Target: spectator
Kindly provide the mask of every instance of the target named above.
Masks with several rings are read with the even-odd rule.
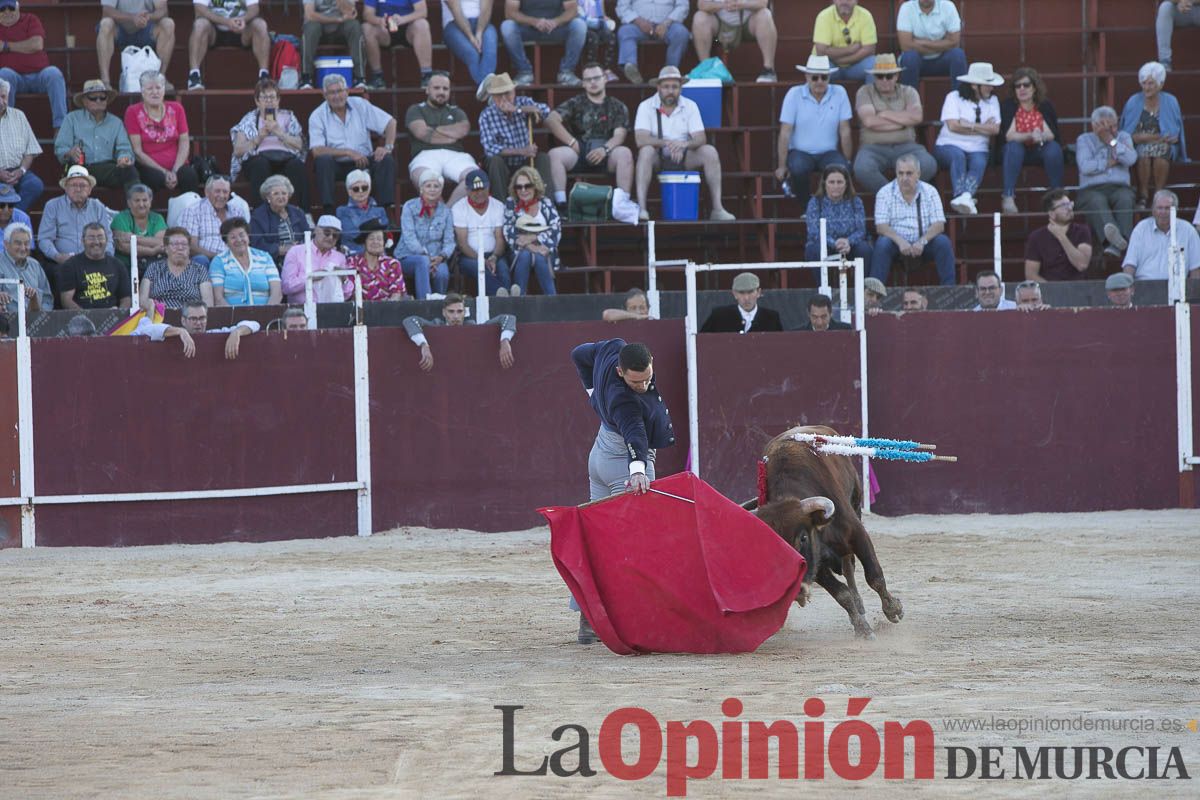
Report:
[[[975,276],[975,285],[977,304],[972,310],[977,311],[1010,310],[1016,309],[1016,303],[1004,297],[1002,284],[997,273],[991,270],[983,270]]]
[[[990,141],[1000,131],[1000,108],[998,100],[993,95],[993,87],[1003,84],[1004,79],[993,71],[991,64],[979,62],[971,65],[966,75],[959,76],[959,86],[948,94],[943,105],[941,117],[943,124],[936,141],[934,154],[940,166],[949,170],[955,196],[950,202],[951,208],[961,214],[978,214],[974,196],[981,183],[987,166]]]
[[[898,43],[902,52],[900,62],[902,69],[901,84],[916,88],[921,78],[927,76],[944,75],[953,77],[954,88],[958,89],[959,77],[967,70],[966,56],[960,46],[961,34],[961,18],[953,0],[906,0],[898,11],[896,29]]]
[[[870,83],[873,79],[870,70],[874,67],[877,33],[872,14],[865,8],[859,6],[857,0],[834,0],[832,4],[817,15],[813,32],[813,56],[826,56],[834,66],[832,77],[836,75],[839,80],[858,80]]]
[[[617,0],[616,12],[621,24],[617,30],[619,48],[618,59],[626,78],[635,85],[641,85],[644,81],[638,67],[638,44],[645,41],[660,41],[666,44],[666,65],[676,67],[680,65],[691,35],[683,23],[689,12],[689,0]]]
[[[932,185],[921,180],[920,163],[912,154],[899,157],[896,163],[896,179],[886,185],[876,194],[875,211],[876,238],[871,259],[870,276],[877,278],[886,285],[892,264],[899,258],[904,260],[906,267],[915,267],[930,259],[935,261],[940,284],[955,285],[955,262],[953,248],[948,237],[944,234],[945,220],[940,195]]]
[[[387,89],[382,70],[382,48],[406,47],[413,50],[417,60],[421,78],[421,86],[425,87],[432,72],[432,39],[428,16],[427,0],[364,0],[363,15],[363,38],[367,63],[370,70],[370,79],[367,84],[368,89]]]
[[[1063,186],[1064,166],[1063,150],[1058,141],[1058,123],[1056,111],[1046,96],[1046,88],[1038,72],[1031,67],[1020,67],[1014,73],[1012,79],[1015,96],[1006,99],[1000,106],[1000,130],[1005,133],[1001,148],[1003,177],[1002,212],[1008,214],[1019,213],[1014,197],[1017,179],[1023,166],[1041,164],[1045,170],[1052,189]]]
[[[814,294],[808,299],[807,310],[809,320],[797,330],[820,332],[831,330],[851,330],[852,326],[847,323],[833,319],[832,303],[829,297],[821,294]]]
[[[698,60],[703,61],[710,57],[713,40],[719,42],[727,53],[731,52],[746,39],[752,39],[758,43],[763,58],[763,68],[755,81],[761,83],[772,83],[777,81],[775,58],[778,35],[769,0],[699,0],[692,22],[692,36]]]
[[[1043,206],[1048,215],[1048,224],[1029,233],[1025,248],[1025,276],[1027,281],[1039,282],[1044,281],[1076,280],[1084,278],[1092,255],[1091,236],[1087,225],[1074,221],[1073,203],[1063,188],[1049,190],[1043,197]]]
[[[108,241],[108,232],[102,224],[94,222],[85,224],[83,234],[83,252],[75,255],[63,264],[59,284],[60,307],[64,309],[91,309],[116,308],[128,309],[131,305],[131,288],[130,267],[106,252]]]
[[[561,145],[552,149],[549,154],[555,203],[561,207],[567,204],[567,173],[577,167],[586,171],[605,171],[616,176],[616,185],[632,195],[634,166],[632,153],[625,144],[629,123],[628,109],[621,101],[606,94],[604,70],[599,64],[589,63],[581,69],[584,91],[562,103],[546,118],[546,126]]]
[[[361,97],[349,97],[345,78],[333,73],[323,79],[324,102],[313,111],[309,119],[310,147],[314,162],[319,199],[325,214],[332,215],[334,208],[334,183],[354,169],[368,169],[375,187],[374,197],[387,210],[394,205],[395,177],[396,168],[393,154],[397,125],[394,117]],[[382,137],[384,143],[373,147],[372,134]]]
[[[354,269],[358,272],[362,285],[363,301],[395,301],[408,299],[402,265],[398,260],[387,255],[387,224],[371,219],[363,223],[356,236],[356,242],[362,251],[347,258],[347,268]]]
[[[864,280],[864,303],[866,311],[868,315],[875,315],[883,310],[883,305],[887,295],[887,290],[884,284],[879,279],[869,277]]]
[[[872,249],[867,239],[864,206],[861,199],[856,196],[848,168],[841,164],[831,164],[825,168],[816,194],[808,200],[806,211],[807,237],[805,249],[805,261],[814,261],[821,258],[820,219],[826,219],[826,257],[850,259],[861,258],[868,267],[871,261]]]
[[[210,267],[210,278],[213,288],[214,306],[233,306],[274,305],[282,302],[281,282],[278,269],[269,253],[250,247],[250,224],[244,219],[234,217],[226,220],[221,226],[220,234],[227,248],[212,260]]]
[[[481,84],[487,76],[495,72],[497,62],[498,36],[495,26],[491,24],[493,0],[442,0],[443,40],[447,48],[466,65],[474,83]]]
[[[1109,302],[1114,308],[1128,309],[1133,307],[1134,285],[1134,280],[1132,276],[1124,272],[1119,272],[1108,276],[1105,282],[1106,295]]]
[[[877,55],[874,68],[870,72],[875,78],[875,82],[861,86],[856,95],[855,106],[860,122],[860,147],[854,159],[854,177],[865,191],[875,193],[887,183],[884,170],[890,170],[900,155],[913,154],[918,160],[922,172],[931,182],[937,171],[937,162],[916,139],[916,126],[923,121],[923,111],[919,94],[914,88],[897,84],[900,70],[892,53]]]
[[[36,259],[31,256],[33,235],[31,228],[23,223],[10,223],[3,232],[4,249],[0,256],[0,278],[23,281],[24,285],[25,301],[29,312],[53,309],[53,294],[46,273]],[[6,313],[15,319],[18,312],[15,296],[16,288],[8,284],[0,285],[0,301]]]
[[[559,267],[558,251],[561,235],[561,219],[553,203],[545,194],[545,187],[536,170],[524,166],[514,174],[509,186],[509,196],[505,205],[503,232],[508,249],[512,254],[510,261],[515,283],[512,294],[527,294],[531,270],[536,274],[543,294],[556,295],[553,274]]]
[[[50,105],[53,128],[57,131],[67,114],[65,81],[59,67],[51,65],[45,46],[46,31],[37,15],[22,12],[17,0],[0,0],[0,77],[10,85],[7,103],[15,108],[17,94],[22,91],[47,94]]]
[[[778,137],[776,179],[789,182],[792,192],[803,208],[808,206],[812,173],[834,164],[849,167],[852,148],[850,123],[851,113],[848,97],[844,87],[829,84],[831,68],[828,56],[810,56],[806,65],[798,68],[805,73],[805,84],[791,88],[785,96],[779,117],[780,129]]]
[[[302,127],[296,115],[289,110],[280,108],[280,98],[278,84],[268,77],[259,81],[255,87],[255,108],[245,114],[230,131],[233,147],[230,176],[231,181],[236,181],[242,172],[252,187],[261,187],[269,176],[282,174],[287,177],[293,188],[299,187],[299,206],[306,214],[310,207],[307,172],[305,164],[306,153]]]
[[[372,183],[370,173],[365,170],[359,169],[350,172],[346,181],[349,198],[347,203],[337,209],[336,215],[342,224],[342,237],[347,255],[363,252],[361,246],[356,243],[345,243],[356,238],[359,230],[364,221],[373,219],[382,223],[386,228],[391,224],[388,214],[371,196]]]
[[[928,298],[923,290],[915,288],[906,288],[903,293],[901,309],[906,312],[913,311],[924,311],[928,310]]]
[[[152,341],[163,341],[167,338],[174,337],[180,338],[185,359],[195,356],[194,336],[210,333],[228,333],[225,346],[225,359],[235,360],[239,353],[241,338],[258,332],[261,328],[258,322],[251,320],[242,320],[232,326],[214,329],[207,329],[207,304],[199,301],[189,301],[181,307],[181,326],[173,326],[162,323],[154,323],[148,316],[140,320],[132,335],[149,337]]]
[[[133,184],[126,193],[127,207],[113,218],[111,225],[115,254],[127,272],[131,265],[131,242],[133,234],[137,236],[137,254],[139,259],[153,259],[161,257],[165,251],[163,235],[167,227],[166,222],[162,215],[151,210],[153,196],[151,190],[143,184]]]
[[[305,304],[307,296],[307,274],[312,273],[345,269],[347,263],[344,254],[337,248],[338,240],[342,233],[340,220],[332,215],[323,215],[318,220],[310,243],[307,247],[302,243],[291,248],[286,256],[281,274],[283,291],[289,304]],[[352,283],[343,283],[337,276],[321,276],[312,280],[314,301],[319,303],[341,302],[351,297]]]
[[[512,284],[503,230],[506,204],[490,195],[490,182],[486,173],[478,169],[466,176],[463,183],[468,191],[466,197],[454,204],[451,210],[457,247],[460,254],[459,267],[464,275],[477,274],[478,252],[484,253],[485,279],[484,292],[488,295],[507,296],[512,290],[519,295],[520,289]]]
[[[699,331],[705,333],[736,333],[779,332],[783,330],[782,323],[778,312],[762,306],[758,303],[762,293],[758,276],[750,272],[742,272],[735,276],[732,285],[732,292],[736,303],[714,307]]]
[[[506,186],[510,183],[511,172],[532,161],[545,183],[550,180],[551,172],[549,157],[540,151],[531,134],[532,127],[550,114],[549,106],[534,101],[526,96],[516,95],[516,86],[506,73],[499,73],[486,82],[486,89],[491,101],[481,112],[479,121],[480,141],[485,157],[490,181],[493,185]]]
[[[1091,132],[1083,134],[1076,140],[1076,160],[1080,177],[1080,188],[1077,199],[1078,208],[1087,218],[1096,241],[1108,243],[1105,254],[1120,258],[1132,229],[1135,195],[1130,183],[1129,168],[1137,161],[1137,155],[1130,133],[1118,131],[1116,111],[1109,106],[1100,106],[1091,113]]]
[[[1015,306],[1018,310],[1027,311],[1037,311],[1051,308],[1043,300],[1039,283],[1035,281],[1025,281],[1018,284],[1015,291]]]
[[[86,81],[82,90],[73,97],[78,110],[68,113],[55,138],[55,156],[63,165],[86,164],[90,173],[99,185],[126,189],[138,181],[138,174],[133,164],[133,154],[129,138],[121,119],[107,112],[108,105],[119,93],[106,87],[100,79]]]
[[[358,18],[355,0],[305,0],[303,14],[300,89],[313,89],[314,63],[318,46],[322,43],[343,41],[351,53],[353,84],[355,88],[366,88],[364,65],[365,38],[362,24]]]
[[[728,221],[736,218],[722,206],[722,173],[720,159],[715,147],[708,144],[699,109],[695,102],[681,95],[682,84],[686,81],[675,67],[665,66],[651,83],[656,85],[656,93],[639,104],[635,120],[635,139],[638,149],[636,172],[637,199],[642,220],[650,219],[646,201],[651,177],[661,169],[703,170],[710,193],[712,206],[710,220]]]
[[[205,89],[201,74],[201,67],[209,49],[215,46],[229,46],[252,50],[258,69],[257,81],[270,76],[268,69],[271,47],[271,40],[266,22],[260,15],[259,0],[193,0],[194,19],[188,44],[189,58],[188,91]],[[305,2],[307,16],[309,2]],[[361,68],[361,61],[355,64]]]
[[[420,195],[406,202],[402,208],[400,240],[394,251],[402,266],[405,276],[413,283],[416,299],[425,300],[431,291],[444,296],[449,284],[449,261],[455,250],[455,232],[450,210],[442,200],[443,178],[431,170],[426,170],[420,179]]]
[[[0,79],[0,184],[10,187],[20,199],[19,207],[24,213],[30,209],[43,192],[44,185],[40,178],[29,170],[34,160],[43,151],[24,113],[7,105],[11,86],[6,80]]]
[[[474,320],[467,320],[464,298],[460,295],[452,293],[446,296],[443,302],[442,315],[441,319],[425,320],[415,316],[407,317],[403,322],[405,331],[413,342],[420,348],[421,358],[419,362],[421,369],[428,372],[433,368],[433,358],[431,350],[423,331],[424,326],[438,326],[443,325],[451,327],[476,324]],[[517,321],[515,316],[510,314],[500,314],[484,323],[497,325],[501,328],[499,358],[502,369],[508,369],[513,365],[514,359],[510,343],[516,332]]]
[[[1178,197],[1170,190],[1160,190],[1154,194],[1151,217],[1142,220],[1133,229],[1123,261],[1123,271],[1138,280],[1168,280],[1170,271],[1171,221],[1172,208],[1178,209]],[[1200,236],[1194,227],[1181,219],[1176,223],[1175,242],[1180,251],[1188,278],[1200,278]]]
[[[212,284],[207,266],[190,256],[190,234],[183,227],[172,227],[164,231],[165,257],[152,262],[148,267],[139,285],[139,307],[149,315],[153,313],[156,303],[161,303],[167,308],[181,308],[187,303],[202,302],[210,306],[214,300]]]
[[[250,234],[252,246],[265,252],[273,258],[279,267],[290,249],[304,241],[304,233],[309,230],[308,218],[302,210],[291,203],[294,189],[290,180],[285,175],[274,175],[261,182],[260,195],[264,202],[252,211],[250,218]]]
[[[142,102],[128,106],[124,116],[125,127],[137,162],[141,181],[156,191],[166,190],[173,194],[199,191],[199,176],[189,162],[191,144],[186,114],[181,104],[173,101],[164,101],[167,80],[162,73],[146,72],[140,78]]]
[[[626,292],[623,301],[623,307],[619,309],[605,309],[602,314],[602,320],[609,322],[614,322],[632,320],[644,320],[650,318],[648,299],[645,292],[639,288],[635,287]]]
[[[607,16],[605,9],[605,0],[579,0],[578,6],[580,15],[588,26],[582,59],[584,63],[602,63],[606,82],[619,80],[616,74],[618,42],[614,32],[617,24],[616,20]]]
[[[101,0],[102,17],[96,27],[98,61],[100,78],[107,88],[111,88],[113,84],[110,78],[112,57],[115,50],[119,52],[129,46],[154,48],[161,63],[160,70],[165,74],[168,70],[175,44],[175,22],[168,14],[167,0]]]
[[[187,208],[180,218],[180,225],[191,232],[191,252],[195,260],[206,266],[224,247],[220,232],[222,224],[228,219],[236,217],[249,221],[250,215],[247,203],[240,198],[232,195],[230,181],[223,176],[215,175],[207,179],[204,190],[205,197]]]
[[[22,199],[10,185],[0,182],[0,233],[14,222],[22,223],[32,228],[32,222],[28,214],[19,207]]]
[[[67,337],[95,336],[97,333],[95,325],[87,316],[80,314],[69,320],[65,329],[65,333]]]
[[[306,315],[302,308],[292,307],[288,307],[285,311],[280,319],[281,324],[280,326],[285,333],[308,330],[308,323]]]
[[[1142,91],[1131,96],[1124,106],[1120,119],[1120,130],[1131,135],[1137,151],[1138,207],[1143,209],[1151,191],[1151,180],[1156,191],[1166,188],[1171,161],[1177,160],[1187,161],[1182,112],[1178,101],[1174,95],[1161,91],[1167,75],[1165,68],[1157,62],[1148,62],[1139,69],[1138,78]]]
[[[1156,22],[1156,30],[1158,61],[1168,70],[1172,69],[1172,52],[1171,43],[1174,26],[1187,27],[1200,26],[1200,8],[1196,7],[1194,0],[1164,0],[1158,6]]]
[[[576,0],[505,0],[505,19],[500,26],[500,33],[513,65],[517,71],[515,82],[518,87],[534,83],[533,68],[524,51],[525,42],[551,42],[565,44],[565,49],[556,80],[557,85],[571,87],[580,86],[580,79],[574,74],[586,39],[587,25],[578,13]]]
[[[43,263],[46,268],[51,287],[57,292],[59,267],[71,257],[83,251],[82,238],[84,226],[90,222],[99,222],[111,233],[112,212],[97,199],[90,196],[96,182],[85,167],[76,165],[69,168],[67,174],[58,182],[65,193],[46,202],[38,230],[38,246],[44,258]],[[107,252],[113,253],[112,235],[108,239]]]
[[[451,82],[448,74],[443,71],[436,71],[430,77],[425,87],[426,101],[408,107],[404,121],[410,137],[412,157],[408,167],[409,176],[415,186],[420,175],[428,169],[442,175],[445,180],[454,181],[457,185],[449,200],[451,206],[465,195],[466,189],[461,185],[465,175],[477,169],[474,159],[465,152],[464,141],[470,131],[470,123],[464,111],[451,102]]]

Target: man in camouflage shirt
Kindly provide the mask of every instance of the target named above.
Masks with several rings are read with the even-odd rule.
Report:
[[[565,206],[567,172],[577,168],[581,171],[596,172],[603,170],[616,175],[616,185],[628,193],[632,192],[634,164],[631,150],[624,145],[629,125],[628,109],[621,101],[606,95],[604,69],[600,64],[588,63],[582,70],[584,93],[571,98],[557,107],[546,119],[546,127],[562,145],[551,149],[549,153],[555,203]]]

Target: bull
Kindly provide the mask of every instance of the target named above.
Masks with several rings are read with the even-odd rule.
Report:
[[[847,611],[857,636],[869,639],[875,636],[865,616],[865,609],[854,579],[855,559],[861,562],[867,583],[880,597],[884,615],[895,624],[903,617],[902,603],[889,592],[871,540],[862,522],[862,486],[858,470],[848,456],[818,454],[808,444],[791,438],[796,432],[835,436],[837,432],[826,426],[797,426],[773,438],[765,448],[767,502],[760,506],[757,499],[745,502],[743,507],[754,512],[805,559],[808,566],[797,601],[800,606],[805,606],[811,597],[811,584],[814,579]],[[837,573],[845,579],[845,584],[836,577]]]

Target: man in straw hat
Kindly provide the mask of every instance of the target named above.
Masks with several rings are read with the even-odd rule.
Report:
[[[960,46],[961,32],[961,19],[954,0],[906,0],[898,10],[896,27],[898,43],[902,52],[900,63],[903,69],[901,84],[915,88],[923,76],[944,75],[954,78],[954,87],[957,88],[957,77],[967,71],[967,57]]]
[[[491,76],[486,82],[486,90],[491,100],[481,113],[479,120],[480,141],[487,161],[486,166],[492,186],[508,186],[511,173],[522,166],[531,165],[535,167],[547,186],[551,183],[551,167],[548,153],[541,151],[532,137],[532,128],[550,114],[549,106],[524,95],[517,96],[516,85],[507,72]]]
[[[67,166],[76,164],[85,165],[98,185],[126,189],[139,181],[130,140],[122,119],[108,112],[108,104],[117,96],[117,92],[109,88],[99,78],[85,81],[81,91],[74,95],[74,103],[77,109],[68,114],[55,139],[55,155],[60,162]]]
[[[113,255],[113,237],[111,231],[112,212],[99,200],[90,196],[96,182],[84,166],[74,165],[58,183],[65,193],[46,202],[38,229],[37,244],[43,256],[42,261],[56,297],[58,292],[57,285],[58,267],[77,254],[83,252],[83,234],[87,223],[97,222],[103,225],[107,235],[106,252]]]
[[[872,79],[869,70],[873,67],[877,40],[877,32],[872,14],[865,8],[859,6],[857,0],[834,0],[833,4],[821,11],[816,17],[813,33],[814,45],[812,55],[827,56],[833,64],[836,78],[840,80],[861,80],[869,83]]]
[[[777,165],[775,176],[782,182],[790,177],[791,190],[803,209],[807,206],[810,193],[810,175],[836,163],[849,168],[852,151],[850,120],[852,115],[846,89],[828,82],[833,70],[829,58],[823,55],[811,55],[804,66],[797,65],[797,69],[805,73],[806,82],[789,90],[784,99],[779,119],[781,125],[777,143]]]
[[[860,121],[860,146],[854,160],[854,175],[861,191],[876,192],[889,180],[884,171],[891,171],[897,158],[910,153],[917,158],[924,178],[931,182],[937,171],[937,161],[916,139],[916,128],[924,118],[919,94],[914,88],[898,84],[901,70],[893,54],[879,54],[871,71],[876,81],[861,86],[856,95],[855,107]]]
[[[656,93],[639,104],[635,119],[635,138],[638,149],[636,172],[637,200],[642,220],[649,220],[646,202],[650,181],[654,174],[663,169],[703,170],[712,203],[711,219],[719,221],[734,220],[735,216],[724,208],[722,201],[722,168],[717,150],[707,143],[704,126],[699,109],[695,102],[681,95],[682,84],[686,81],[677,67],[665,66],[651,83],[656,85]]]

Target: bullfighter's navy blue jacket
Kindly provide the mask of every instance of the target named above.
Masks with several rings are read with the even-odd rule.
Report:
[[[674,445],[675,439],[668,409],[658,392],[653,378],[646,393],[639,393],[630,388],[616,372],[619,362],[619,352],[626,342],[620,338],[579,345],[572,352],[572,357],[585,389],[590,390],[590,403],[605,427],[620,434],[625,441],[630,462],[638,461],[647,462],[649,449]]]

